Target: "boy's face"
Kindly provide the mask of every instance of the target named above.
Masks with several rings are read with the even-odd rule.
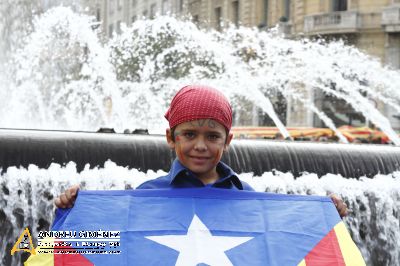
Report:
[[[216,165],[220,160],[224,151],[227,149],[232,139],[232,134],[227,135],[225,128],[221,124],[214,120],[210,119],[201,119],[183,123],[176,126],[174,133],[174,137],[171,136],[171,130],[167,128],[167,140],[170,148],[175,149],[179,161],[186,167],[196,174],[200,180],[205,180],[218,178],[218,175],[216,171]]]

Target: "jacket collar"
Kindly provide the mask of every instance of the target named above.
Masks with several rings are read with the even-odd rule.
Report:
[[[242,185],[237,175],[229,166],[224,163],[220,161],[217,165],[217,171],[221,178],[214,183],[220,183],[224,182],[229,179],[231,179],[233,184],[239,189],[243,189]],[[184,173],[191,175],[194,177],[196,175],[187,168],[177,159],[175,159],[171,167],[170,171],[168,175],[169,176],[170,184],[171,184],[175,181],[177,177]]]

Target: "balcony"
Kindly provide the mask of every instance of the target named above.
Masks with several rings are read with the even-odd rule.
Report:
[[[279,32],[285,36],[286,37],[290,37],[292,34],[292,24],[289,22],[284,22],[280,21],[278,25]]]
[[[304,30],[305,34],[311,35],[318,34],[332,34],[349,33],[353,33],[358,32],[361,23],[359,14],[355,11],[341,11],[339,12],[334,12],[305,16],[304,21]]]
[[[385,31],[388,32],[400,32],[400,5],[395,5],[384,8],[382,12],[382,25]]]

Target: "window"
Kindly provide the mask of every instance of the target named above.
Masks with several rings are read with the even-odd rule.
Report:
[[[163,0],[162,3],[162,8],[161,12],[163,16],[164,15],[168,12],[172,10],[170,10],[169,0]]]
[[[135,15],[131,17],[131,23],[133,23],[137,20],[137,16]]]
[[[332,9],[334,12],[337,11],[346,11],[347,9],[347,0],[332,0]]]
[[[194,15],[192,14],[197,14],[201,11],[201,7],[204,5],[204,1],[202,5],[202,0],[192,0],[188,2],[184,2],[188,4],[188,6],[186,7],[189,14]],[[210,17],[211,21],[214,19],[214,13],[213,15],[211,11]],[[212,24],[211,26],[213,26]]]
[[[263,21],[261,26],[268,26],[268,4],[269,0],[264,0],[263,3]]]
[[[136,0],[132,0],[132,7],[136,7]]]
[[[232,21],[237,27],[239,23],[239,1],[233,1],[232,4]]]
[[[115,1],[113,0],[109,0],[109,8],[108,6],[109,10],[109,14],[113,14],[114,12],[115,5]]]
[[[117,21],[116,26],[116,30],[119,35],[121,32],[121,21],[119,21],[121,20]]]
[[[99,21],[101,20],[101,12],[100,8],[97,8],[96,11],[96,20]]]
[[[155,16],[156,12],[156,4],[152,4],[150,7],[150,17],[152,20]]]
[[[286,17],[287,21],[290,20],[290,0],[284,0],[284,16]]]
[[[148,11],[146,10],[144,10],[142,14],[143,16],[143,17],[147,18],[148,14]]]
[[[217,7],[214,12],[215,16],[215,27],[219,32],[221,29],[221,23],[222,9],[221,7]]]
[[[183,10],[183,0],[179,0],[179,11],[182,12]]]
[[[193,15],[192,18],[192,22],[196,24],[199,22],[199,15]]]
[[[110,24],[108,30],[108,34],[109,38],[112,38],[113,34],[114,28],[113,24]]]

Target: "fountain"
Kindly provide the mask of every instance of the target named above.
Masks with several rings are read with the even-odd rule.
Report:
[[[378,61],[341,42],[325,43],[321,41],[296,41],[284,39],[277,30],[262,32],[255,29],[232,27],[223,32],[200,30],[192,23],[169,17],[159,17],[154,20],[139,20],[129,27],[122,28],[122,33],[105,43],[100,43],[94,19],[65,7],[56,7],[29,21],[31,25],[7,51],[1,51],[0,127],[11,128],[94,131],[101,127],[112,127],[120,132],[126,128],[147,128],[154,132],[161,132],[167,125],[162,118],[171,97],[179,88],[188,83],[202,83],[221,89],[231,100],[236,115],[247,112],[246,105],[255,105],[271,118],[284,136],[288,134],[269,97],[279,93],[289,102],[296,102],[317,115],[327,126],[336,131],[334,122],[304,95],[320,93],[344,100],[387,134],[395,145],[400,145],[400,140],[387,119],[368,100],[373,98],[398,111],[400,97],[396,84],[400,84],[399,72],[382,67]],[[270,169],[258,172],[238,167],[241,178],[247,180],[259,191],[324,195],[328,192],[337,192],[344,198],[353,211],[345,220],[368,265],[396,265],[400,263],[399,243],[400,233],[400,183],[397,147],[387,147],[388,153],[383,148],[339,145],[338,157],[342,156],[344,150],[353,150],[361,156],[340,157],[344,162],[357,158],[366,165],[371,164],[374,171],[370,173],[357,169],[358,164],[344,168],[344,172],[329,171],[329,159],[324,172],[315,173],[319,163],[314,163],[314,171],[300,168],[292,173],[271,163]],[[96,167],[90,156],[81,162],[71,162],[58,151],[65,151],[65,146],[56,146],[56,156],[46,154],[46,148],[35,163],[29,160],[20,163],[8,153],[2,163],[1,177],[0,212],[2,264],[15,265],[24,258],[22,253],[10,257],[8,250],[25,226],[29,226],[33,235],[48,228],[54,213],[53,198],[70,185],[79,182],[85,189],[131,189],[145,180],[161,175],[165,171],[148,167],[137,169],[113,159]],[[35,136],[45,136],[45,146],[57,143],[76,145],[85,133],[52,132],[15,130],[2,132],[0,143],[6,145],[21,136],[28,140],[27,151],[35,142]],[[294,153],[289,153],[291,166],[302,165],[300,159],[293,160],[293,155],[311,145],[275,143],[266,146],[285,151],[294,149]],[[394,158],[392,168],[385,173],[385,163],[360,159],[364,153],[373,154],[379,153]],[[87,143],[117,138],[128,140],[129,135],[104,135],[92,133]],[[247,142],[238,141],[231,153],[240,160],[242,155],[234,152],[242,145],[244,155],[259,147],[246,148]],[[322,154],[329,154],[332,149],[313,143]],[[51,157],[43,166],[38,160]],[[266,166],[274,157],[259,163]],[[70,144],[69,138],[75,139],[75,144]],[[166,164],[171,159],[167,151]],[[344,143],[346,139],[338,133]]]

